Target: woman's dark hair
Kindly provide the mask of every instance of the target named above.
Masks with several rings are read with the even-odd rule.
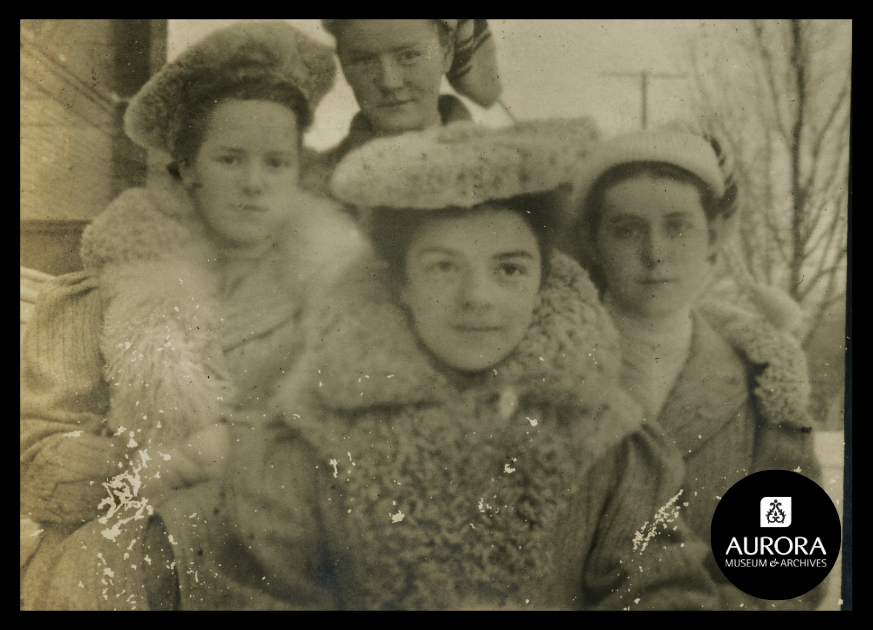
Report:
[[[297,144],[302,144],[302,131],[311,124],[312,116],[308,102],[299,89],[281,77],[263,71],[247,72],[240,70],[233,72],[225,69],[222,77],[200,79],[196,84],[189,86],[187,93],[180,99],[183,104],[174,125],[171,135],[171,155],[174,162],[167,167],[174,176],[179,176],[178,164],[192,161],[196,156],[202,144],[212,111],[218,104],[228,99],[274,102],[288,107],[296,115],[299,132]],[[227,73],[239,75],[237,80],[228,82]]]
[[[588,272],[592,280],[602,294],[606,289],[604,274],[595,254],[597,234],[599,229],[605,195],[608,190],[621,182],[637,177],[665,178],[681,183],[691,184],[698,190],[700,201],[710,228],[710,240],[714,240],[715,234],[712,228],[712,221],[718,217],[730,218],[736,210],[736,186],[731,186],[721,198],[716,197],[711,187],[695,174],[687,170],[669,163],[657,162],[629,162],[609,169],[599,177],[597,182],[591,189],[578,211],[578,218],[574,229],[576,249],[573,255]]]
[[[366,221],[372,244],[376,253],[388,263],[396,288],[402,286],[405,281],[405,268],[408,249],[418,231],[432,218],[461,217],[485,209],[498,208],[516,212],[522,217],[534,233],[542,262],[542,281],[548,277],[553,252],[555,248],[558,212],[549,193],[521,195],[506,199],[489,201],[471,208],[452,207],[436,211],[401,209],[382,207],[373,209]]]

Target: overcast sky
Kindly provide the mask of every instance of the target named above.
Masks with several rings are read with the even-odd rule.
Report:
[[[652,78],[649,83],[648,102],[648,126],[682,116],[687,113],[691,83],[688,75],[687,42],[704,38],[711,32],[711,21],[583,20],[488,20],[497,44],[500,71],[504,87],[502,102],[485,111],[467,101],[478,123],[499,126],[511,123],[503,108],[508,107],[517,119],[593,116],[606,136],[640,127],[641,77],[615,77],[608,73],[638,73],[644,70],[665,74],[685,74],[685,78]],[[358,109],[351,91],[339,72],[336,86],[319,107],[313,127],[306,137],[306,143],[316,149],[325,149],[338,143],[346,134],[350,120]],[[208,32],[239,20],[170,20],[168,54],[170,60]],[[333,38],[323,30],[318,20],[287,20],[321,41],[333,45]],[[444,91],[452,92],[445,82]]]

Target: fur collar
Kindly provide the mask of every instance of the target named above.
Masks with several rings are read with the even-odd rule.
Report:
[[[717,300],[711,300],[696,308],[721,336],[751,364],[756,375],[756,386],[753,392],[766,419],[769,424],[808,428],[812,425],[809,414],[810,383],[805,355],[796,339],[787,332],[776,328],[762,316],[754,315]]]
[[[342,220],[333,203],[301,194],[300,203],[306,206],[292,232],[275,236],[277,254],[260,269],[266,269],[265,281],[278,284],[274,293],[282,298],[272,305],[252,304],[250,317],[233,317],[222,302],[221,272],[217,261],[219,253],[207,235],[185,190],[179,185],[164,188],[132,189],[123,193],[90,225],[83,236],[81,253],[86,269],[97,275],[104,306],[100,347],[106,362],[105,376],[112,387],[109,427],[115,433],[123,427],[138,439],[160,435],[160,442],[174,441],[233,412],[229,402],[237,399],[225,358],[226,349],[238,345],[233,322],[242,323],[255,335],[299,311],[304,290],[328,271],[341,267],[342,252],[352,254],[362,241],[348,221]]]
[[[387,290],[385,264],[371,257],[357,266],[357,272],[337,287],[336,296],[321,313],[318,332],[310,336],[316,339],[305,359],[303,388],[318,398],[322,407],[340,410],[362,410],[373,406],[442,403],[457,399],[459,392],[419,346],[404,313]],[[588,405],[600,399],[607,381],[616,383],[619,356],[616,333],[611,321],[599,302],[596,290],[583,270],[563,254],[555,253],[550,274],[544,283],[531,327],[517,350],[499,365],[471,379],[464,393],[469,396],[509,395],[509,399],[574,405],[581,401]],[[294,394],[289,393],[286,409],[294,409]]]

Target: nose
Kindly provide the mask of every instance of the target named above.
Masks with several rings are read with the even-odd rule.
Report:
[[[485,309],[493,306],[493,279],[490,273],[480,270],[469,270],[463,277],[459,289],[460,301],[463,307],[471,309]]]
[[[650,230],[643,239],[641,250],[641,257],[644,264],[649,267],[653,267],[664,262],[667,252],[669,243],[667,237],[656,230]]]
[[[378,80],[379,87],[383,90],[392,90],[401,88],[404,84],[403,71],[401,67],[396,62],[391,55],[387,55],[381,59],[380,68],[380,72]]]
[[[265,186],[265,172],[263,167],[259,164],[257,160],[253,160],[242,173],[242,183],[244,191],[249,194],[258,194],[262,192]]]

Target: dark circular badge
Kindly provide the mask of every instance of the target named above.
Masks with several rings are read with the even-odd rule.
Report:
[[[719,567],[730,582],[749,595],[762,599],[783,600],[804,595],[823,581],[835,564],[841,545],[841,525],[837,510],[827,493],[816,483],[799,473],[773,470],[755,473],[734,484],[720,500],[714,514],[711,529],[712,549]]]

